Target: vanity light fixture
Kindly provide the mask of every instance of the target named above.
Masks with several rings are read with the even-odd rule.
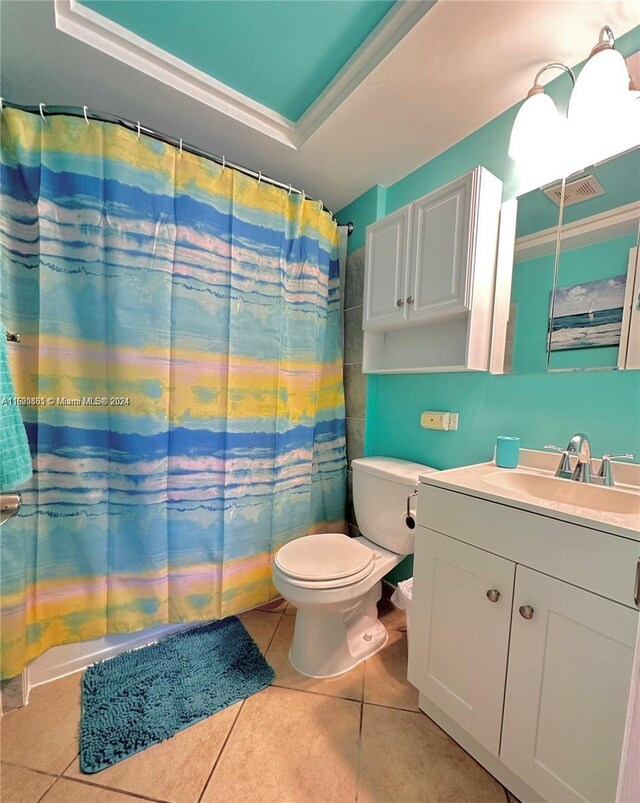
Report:
[[[554,161],[562,162],[568,135],[568,126],[567,119],[558,109],[553,99],[544,92],[544,88],[540,82],[541,76],[550,69],[558,69],[567,73],[574,87],[576,80],[573,71],[562,63],[549,63],[539,70],[523,104],[518,112],[512,129],[508,152],[510,157],[516,162],[536,167],[549,166],[549,161],[552,156]]]
[[[571,96],[568,109],[568,118],[573,140],[584,154],[583,163],[596,162],[614,152],[622,152],[637,144],[640,136],[640,93],[632,88],[625,59],[615,48],[615,39],[610,26],[604,26],[600,32],[599,41],[592,50],[588,60],[580,72]]]
[[[599,40],[577,78],[569,67],[558,63],[546,64],[538,73],[514,122],[508,151],[511,158],[528,169],[551,175],[555,170],[555,177],[565,176],[578,169],[636,145],[640,136],[640,93],[631,88],[627,67],[624,58],[615,48],[615,39],[610,26],[604,26],[600,33]],[[544,72],[552,68],[567,71],[572,81],[573,87],[566,116],[560,113],[552,99],[546,95],[539,81]]]

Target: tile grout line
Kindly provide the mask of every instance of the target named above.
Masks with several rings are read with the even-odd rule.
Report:
[[[201,803],[203,797],[223,754],[242,711],[247,698],[245,698],[240,705],[238,712],[227,734],[220,750],[213,764],[212,768],[198,797],[196,803]]]
[[[70,776],[66,776],[66,773],[70,768],[73,764],[78,757],[79,759],[79,750],[74,756],[70,762],[65,767],[59,775],[58,777],[68,777]]]
[[[14,767],[50,777],[56,779],[61,775],[49,771],[37,769],[4,759],[0,760],[0,764],[7,766]]]
[[[42,795],[37,798],[36,803],[40,803],[49,792],[55,785],[58,781],[60,776],[53,781],[53,782],[45,791]]]
[[[71,778],[67,776],[58,776],[55,782],[47,791],[43,797],[45,797],[54,787],[58,783],[62,780],[72,783],[76,783],[94,788],[102,789],[108,791],[127,797],[127,796],[142,800],[149,801],[149,803],[170,803],[170,801],[149,797],[136,792],[128,791],[114,787],[99,784],[95,782],[87,781],[80,778]],[[43,801],[43,798],[38,799]]]
[[[362,749],[362,736],[363,724],[364,704],[366,680],[366,660],[363,667],[362,688],[362,699],[360,705],[359,732],[358,735],[358,748],[356,774],[356,786],[355,803],[358,803],[360,783],[361,757]]]
[[[390,710],[401,711],[412,714],[425,714],[421,710],[417,709],[404,708],[382,703],[378,703],[352,697],[346,697],[338,695],[334,695],[310,689],[303,689],[292,686],[288,686],[280,684],[276,681],[271,685],[277,688],[303,693],[312,694],[336,700],[337,699],[388,709]]]

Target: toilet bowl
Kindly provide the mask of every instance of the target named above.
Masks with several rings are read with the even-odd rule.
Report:
[[[414,531],[406,525],[407,498],[417,489],[419,475],[436,470],[424,465],[391,458],[372,457],[352,460],[354,509],[362,535],[353,539],[341,533],[328,533],[302,537],[283,546],[274,557],[273,582],[280,594],[297,609],[293,642],[289,655],[290,663],[297,672],[311,677],[326,678],[344,673],[381,649],[387,641],[387,631],[378,618],[377,603],[381,596],[381,579],[407,555],[413,553]]]

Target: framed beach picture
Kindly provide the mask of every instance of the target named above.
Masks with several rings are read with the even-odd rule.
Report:
[[[556,289],[550,343],[550,351],[610,346],[616,346],[620,343],[626,275],[620,275],[607,279],[598,280]]]

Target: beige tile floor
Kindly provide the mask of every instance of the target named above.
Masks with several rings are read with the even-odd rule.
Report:
[[[295,621],[295,610],[283,603],[274,603],[240,617],[277,674],[273,686],[96,775],[84,775],[79,768],[77,752],[80,673],[33,690],[29,706],[4,715],[0,727],[0,800],[4,803],[118,803],[145,800],[173,803],[452,803],[514,803],[502,786],[417,708],[417,692],[406,680],[406,629],[403,615],[383,600],[380,614],[390,633],[386,649],[340,678],[320,681],[302,677],[293,671],[286,660]]]

